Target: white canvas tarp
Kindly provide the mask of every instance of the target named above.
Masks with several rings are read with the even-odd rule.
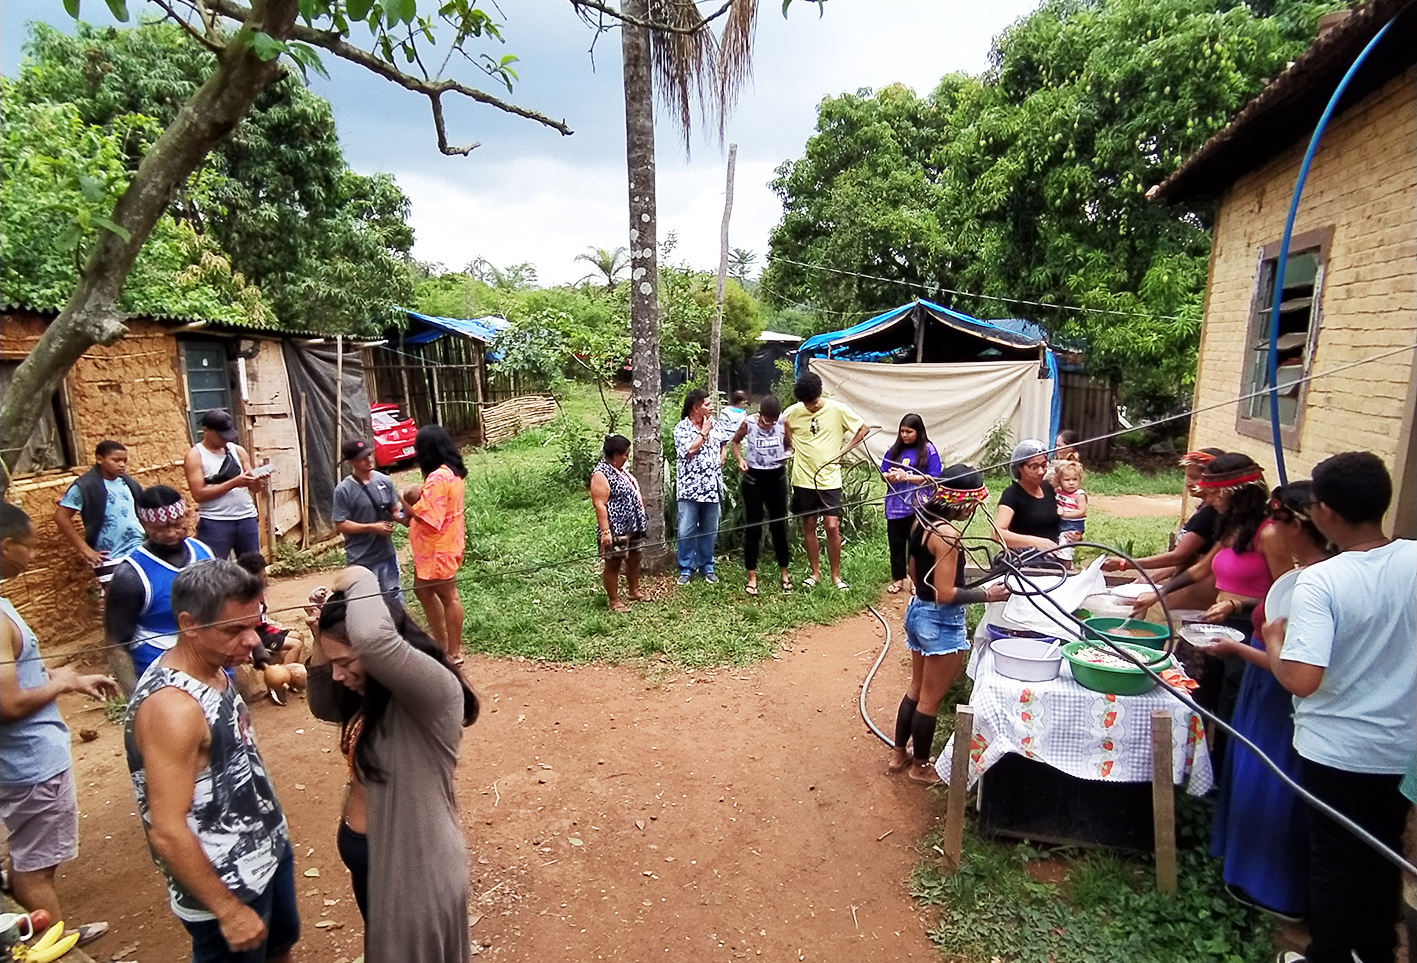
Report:
[[[938,364],[888,364],[812,359],[810,369],[822,378],[825,394],[853,408],[870,425],[883,426],[865,444],[877,464],[893,441],[902,415],[912,411],[923,417],[929,437],[940,453],[943,466],[962,461],[980,467],[987,433],[998,421],[1008,422],[1014,442],[1035,437],[1049,444],[1053,381],[1039,378],[1040,362],[977,362]]]

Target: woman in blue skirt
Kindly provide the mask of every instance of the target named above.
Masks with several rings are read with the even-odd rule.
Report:
[[[1224,856],[1224,879],[1231,896],[1282,918],[1296,921],[1308,913],[1308,826],[1304,803],[1247,748],[1233,742],[1225,756],[1211,843],[1212,856]],[[1307,515],[1312,498],[1309,482],[1299,481],[1273,490],[1267,513],[1280,537],[1282,549],[1294,557],[1297,567],[1278,578],[1254,613],[1254,638],[1248,642],[1224,642],[1210,651],[1219,657],[1237,655],[1247,660],[1231,724],[1297,781],[1299,764],[1293,745],[1293,699],[1269,671],[1259,629],[1268,620],[1287,617],[1288,599],[1300,569],[1331,556],[1331,549]]]

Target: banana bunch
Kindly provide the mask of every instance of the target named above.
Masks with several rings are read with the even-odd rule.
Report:
[[[18,946],[14,948],[14,958],[17,963],[52,963],[66,955],[77,943],[80,935],[79,931],[75,930],[64,936],[64,921],[58,921],[46,931],[34,945],[28,947]]]

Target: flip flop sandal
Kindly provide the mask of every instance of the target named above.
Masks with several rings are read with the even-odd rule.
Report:
[[[757,585],[745,585],[745,592],[747,595],[755,597],[759,595],[759,591]]]
[[[849,584],[843,579],[838,579],[833,583],[835,588],[841,591],[846,591],[850,588]]]
[[[898,582],[894,582],[888,586],[887,591],[890,594],[898,594],[901,590],[901,586]]]
[[[74,946],[81,947],[91,943],[106,935],[110,928],[109,922],[104,921],[82,924],[78,929],[79,937]]]
[[[809,576],[804,578],[802,583],[804,588],[809,589],[815,588],[819,581],[815,577]]]
[[[780,581],[781,591],[784,593],[789,593],[793,591],[793,586],[791,581],[789,578],[785,578]]]

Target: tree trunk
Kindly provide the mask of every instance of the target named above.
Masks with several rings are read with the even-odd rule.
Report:
[[[0,494],[9,486],[8,466],[28,439],[49,400],[75,362],[93,345],[114,343],[128,332],[117,313],[116,303],[137,256],[175,193],[215,146],[244,117],[261,91],[282,73],[278,60],[261,61],[248,42],[256,29],[282,40],[296,21],[297,0],[257,0],[248,23],[230,37],[213,74],[183,107],[145,157],[114,209],[111,219],[130,234],[127,239],[101,228],[69,302],[19,366],[0,406],[0,448],[7,469],[0,473]]]
[[[653,97],[649,34],[646,28],[622,24],[623,73],[625,93],[631,283],[630,302],[633,375],[631,408],[634,474],[640,486],[648,519],[648,537],[643,564],[648,571],[663,571],[670,556],[665,540],[663,493],[663,459],[660,416],[660,372],[657,285],[657,221]],[[649,15],[649,0],[625,0],[623,13],[646,20]]]
[[[707,388],[710,392],[717,393],[719,389],[721,343],[725,293],[729,256],[729,226],[733,200],[737,144],[729,144],[724,212],[721,227],[721,254],[717,279],[715,313],[712,325],[709,352],[709,372]]]

